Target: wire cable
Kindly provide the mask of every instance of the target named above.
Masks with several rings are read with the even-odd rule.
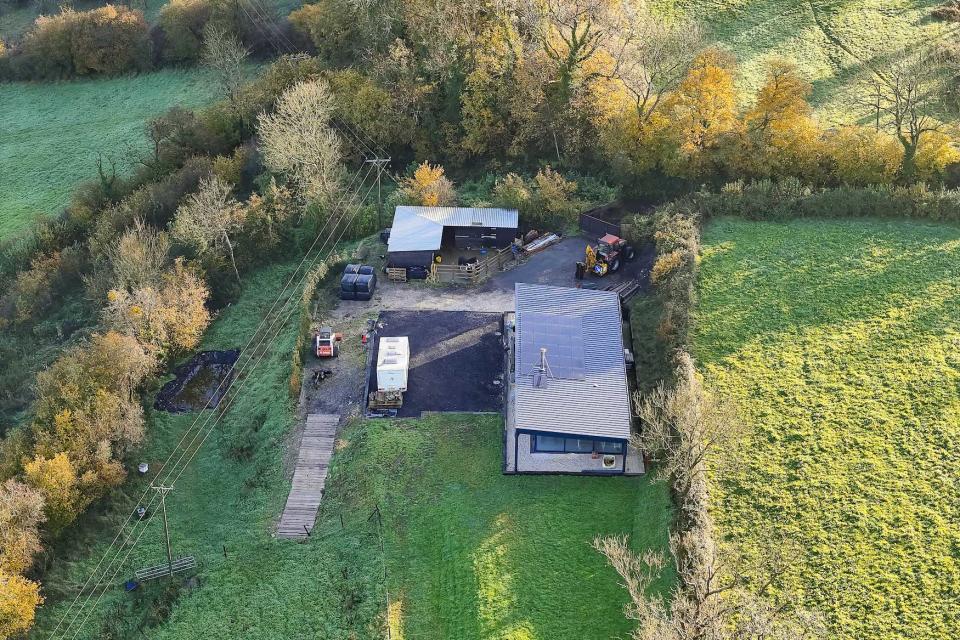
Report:
[[[129,548],[123,558],[117,565],[110,577],[97,585],[94,590],[99,589],[101,584],[108,585],[113,582],[120,570],[122,569],[133,550],[146,531],[147,526],[152,519],[151,515],[133,543]],[[168,486],[174,486],[176,482],[202,447],[203,443],[226,412],[232,406],[233,398],[230,398],[229,405],[219,412],[216,423],[210,426],[203,440],[191,456],[182,466],[177,476]],[[71,638],[75,638],[91,613],[97,606],[108,589],[104,588],[99,595],[82,620]],[[286,312],[286,317],[282,319],[274,338],[279,334],[290,320],[296,310],[296,304]],[[352,215],[347,223],[341,230],[337,239],[331,247],[331,251],[334,246],[338,243],[360,210],[358,208]],[[255,369],[266,355],[270,349],[267,349],[260,355],[254,367]],[[361,201],[368,197],[374,185],[371,185],[364,196]]]
[[[158,471],[155,477],[159,477],[163,472],[185,440],[188,435],[203,417],[203,411],[209,408],[213,398],[217,396],[223,387],[233,376],[238,367],[240,357],[230,367],[218,386],[202,408],[192,424],[186,429],[178,442]],[[286,284],[271,307],[247,342],[241,349],[241,357],[246,353],[264,325],[268,320],[270,315],[287,290],[306,260],[318,240],[325,230],[330,219],[328,218],[319,234],[305,254],[297,268],[291,275]],[[98,564],[60,620],[52,633],[56,633],[74,605],[88,585],[90,580],[96,575],[102,563],[133,518],[135,511],[132,511],[121,526],[117,534]],[[136,503],[141,506],[144,500],[151,491],[147,488]],[[149,509],[155,499],[155,495],[145,508]],[[350,188],[358,175],[358,170],[348,188]],[[136,520],[133,527],[136,528]]]
[[[269,321],[270,317],[278,304],[297,276],[297,274],[309,258],[312,251],[321,237],[332,219],[336,218],[337,222],[343,219],[343,216],[331,216],[326,222],[321,232],[314,240],[298,266],[291,275],[288,280],[281,293],[275,301],[268,312],[261,321],[260,324],[246,344],[242,353],[250,353],[250,345],[257,337],[265,323]],[[74,601],[65,613],[52,633],[55,634],[69,615],[70,611],[73,607],[93,578],[97,575],[102,564],[110,555],[112,548],[124,533],[125,528],[129,524],[133,517],[134,512],[131,512],[127,519],[121,527],[107,551],[104,554],[94,571],[84,584]],[[228,371],[226,375],[217,388],[217,393],[213,394],[201,411],[210,407],[210,402],[214,396],[216,397],[225,384],[229,384],[223,393],[229,390],[233,380],[245,373],[246,365],[252,361],[252,356],[248,356],[247,361],[241,365],[239,359]],[[177,453],[183,443],[204,416],[202,412],[190,427],[185,431],[176,447],[168,457],[155,479],[159,478],[169,463]],[[174,469],[171,469],[168,473],[165,480],[168,480],[176,470],[176,466],[182,461],[185,454],[192,446],[203,429],[209,422],[213,414],[207,414],[206,418],[191,443],[180,455]],[[285,307],[293,298],[292,292],[291,294],[280,308],[278,314],[282,314]],[[134,521],[131,532],[127,535],[127,540],[132,536],[141,520]],[[370,174],[371,170],[368,168],[360,185],[358,191],[362,188]],[[260,338],[257,345],[254,346],[253,353],[263,344],[266,339],[266,334]],[[309,272],[309,268],[304,274],[297,286],[299,287],[305,280]],[[348,188],[352,186],[356,179],[362,172],[362,170],[355,174]],[[146,507],[148,510],[156,499],[156,493]],[[148,488],[141,497],[140,504],[150,491]],[[104,571],[104,575],[106,575],[114,561],[112,559],[109,565]],[[338,203],[338,207],[344,204],[348,196],[344,196],[340,203]],[[329,236],[320,250],[321,254],[326,246]],[[316,258],[311,261],[311,266],[316,262]],[[195,452],[191,455],[190,460],[197,454]],[[75,615],[71,623],[77,618]],[[182,469],[177,475],[182,474]],[[351,200],[356,198],[352,196]],[[275,325],[272,322],[271,327]]]

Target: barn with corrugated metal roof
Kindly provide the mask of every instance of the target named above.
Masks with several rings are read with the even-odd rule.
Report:
[[[516,209],[449,207],[397,206],[388,242],[388,267],[428,267],[442,248],[449,247],[462,250],[501,249],[508,247],[518,233],[518,213]]]
[[[516,304],[513,343],[513,371],[509,402],[505,471],[515,473],[558,473],[627,474],[644,472],[642,460],[630,444],[632,421],[631,403],[626,368],[620,299],[616,292],[517,283],[515,288]]]

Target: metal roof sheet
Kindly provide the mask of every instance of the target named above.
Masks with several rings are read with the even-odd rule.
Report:
[[[619,294],[613,292],[517,283],[515,287],[516,302],[515,389],[515,428],[567,434],[608,438],[629,439],[631,431],[631,410],[624,355]],[[535,386],[533,372],[538,365],[535,355],[543,345],[539,344],[536,332],[529,329],[541,323],[544,315],[580,319],[581,336],[570,336],[571,340],[581,340],[583,349],[583,380],[544,376],[540,387]],[[578,326],[574,323],[563,322],[564,326]],[[546,360],[550,364],[549,346]]]
[[[514,209],[488,208],[442,207],[397,206],[388,243],[389,252],[438,250],[441,245],[443,228],[447,226],[468,227],[473,226],[491,228],[516,228],[518,224],[518,212]]]

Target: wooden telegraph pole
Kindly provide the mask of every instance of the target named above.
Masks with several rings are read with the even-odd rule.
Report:
[[[378,226],[378,231],[383,230],[382,213],[381,178],[384,168],[391,160],[391,158],[376,158],[365,160],[366,163],[371,163],[377,166],[377,174],[376,178],[377,182],[377,204]]]
[[[154,490],[158,491],[160,498],[163,522],[166,550],[168,562],[168,576],[172,580],[173,572],[173,562],[167,514],[165,503],[165,498],[167,493],[172,490],[172,487],[160,486],[151,486]]]

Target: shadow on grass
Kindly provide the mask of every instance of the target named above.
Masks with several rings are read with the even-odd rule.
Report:
[[[385,515],[385,538],[391,590],[403,595],[405,633],[414,638],[463,638],[570,639],[626,636],[631,626],[622,613],[627,596],[614,572],[590,545],[595,535],[630,533],[635,547],[665,549],[671,513],[666,487],[644,478],[603,478],[540,476],[504,476],[501,472],[502,425],[500,416],[446,415],[415,421],[375,421],[356,426],[350,437],[350,462],[351,490],[373,491]],[[673,585],[674,575],[667,573],[656,587],[664,593]]]
[[[701,306],[695,318],[700,329],[695,343],[698,359],[716,363],[739,351],[746,344],[757,341],[774,343],[782,333],[798,333],[812,327],[860,321],[870,317],[882,317],[910,302],[923,298],[925,289],[957,280],[960,257],[960,230],[956,227],[867,220],[826,222],[806,220],[783,223],[758,223],[719,219],[707,230],[699,287],[700,295],[714,299],[708,312]],[[722,247],[726,238],[737,238],[731,249],[711,251],[711,247]],[[770,281],[775,279],[777,289],[787,295],[768,296]],[[736,279],[736,287],[726,286],[729,279]],[[929,316],[918,316],[915,322],[925,322]],[[956,300],[959,292],[943,302]]]

